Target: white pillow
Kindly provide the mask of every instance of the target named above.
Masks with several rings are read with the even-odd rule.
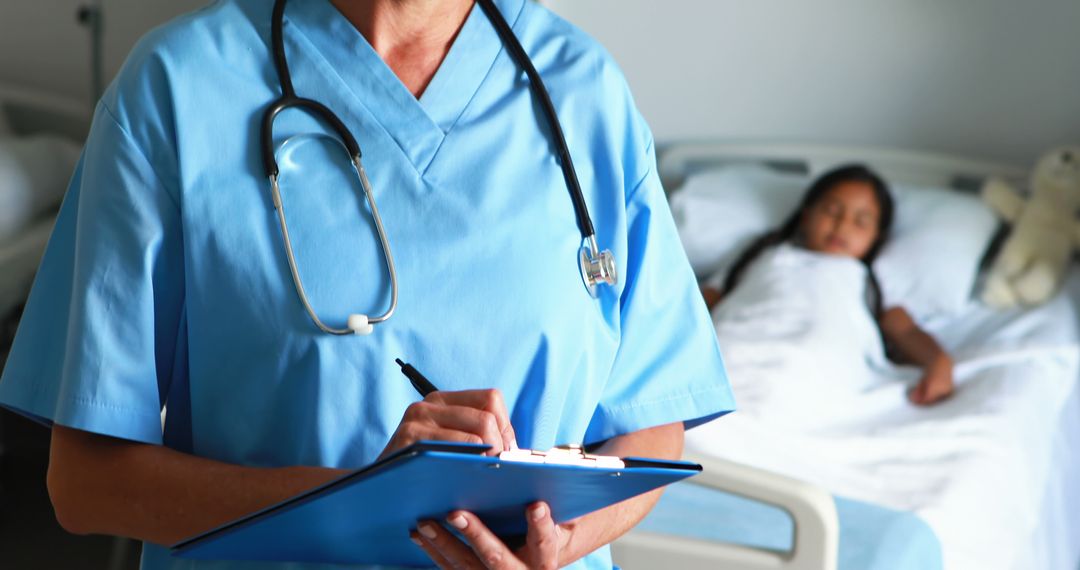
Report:
[[[995,213],[976,196],[945,189],[890,186],[896,205],[892,231],[874,267],[882,287],[885,306],[902,306],[920,321],[957,312],[969,301],[977,275],[980,261],[998,226]],[[672,209],[684,247],[696,273],[713,284],[720,282],[735,259],[752,240],[780,224],[794,211],[812,180],[806,176],[782,173],[759,165],[741,165],[712,169],[693,175],[671,198]]]
[[[62,200],[79,154],[79,145],[57,136],[40,135],[31,137],[0,137],[0,243],[10,239],[41,215],[56,208]]]
[[[806,183],[805,177],[785,174],[759,166],[745,166],[741,165],[710,169],[693,175],[670,197],[671,207],[685,251],[696,274],[701,278],[724,272],[750,242],[763,233],[779,225],[797,206]]]

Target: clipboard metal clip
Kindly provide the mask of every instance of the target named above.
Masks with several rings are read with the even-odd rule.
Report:
[[[625,469],[625,462],[617,457],[586,454],[582,445],[567,445],[553,448],[546,452],[526,449],[509,450],[501,452],[498,457],[500,461],[524,463],[553,464],[615,469]]]

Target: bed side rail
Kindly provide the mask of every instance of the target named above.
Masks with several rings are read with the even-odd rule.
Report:
[[[795,531],[793,549],[787,552],[779,552],[738,545],[639,531],[632,531],[612,544],[615,563],[627,570],[661,569],[676,568],[688,570],[724,568],[734,570],[835,570],[837,563],[839,524],[834,500],[829,493],[809,483],[722,459],[688,455],[683,459],[700,463],[705,470],[688,482],[776,506],[786,511],[793,519]]]

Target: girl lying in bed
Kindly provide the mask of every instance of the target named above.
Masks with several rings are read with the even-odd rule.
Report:
[[[885,183],[872,171],[860,165],[838,167],[823,175],[810,186],[799,207],[782,226],[756,239],[738,258],[719,287],[702,286],[702,293],[710,309],[737,292],[740,284],[765,255],[772,264],[777,256],[833,256],[859,261],[866,270],[844,273],[846,277],[866,276],[866,288],[859,287],[855,290],[867,293],[866,305],[876,323],[890,359],[900,363],[918,365],[923,371],[916,387],[908,395],[915,404],[928,405],[947,397],[953,390],[952,361],[936,341],[919,327],[901,306],[883,307],[881,289],[872,268],[873,261],[885,242],[893,218],[893,202]],[[828,294],[848,288],[825,285],[823,289]],[[763,300],[759,289],[756,299]]]

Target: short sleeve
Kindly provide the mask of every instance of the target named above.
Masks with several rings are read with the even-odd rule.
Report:
[[[175,196],[166,189],[138,145],[103,103],[98,107],[86,146],[67,191],[26,306],[0,381],[0,404],[49,425],[54,422],[74,428],[146,443],[161,443],[161,410],[173,367],[183,306],[183,256],[179,206]]]
[[[678,421],[690,428],[734,410],[734,400],[712,324],[689,262],[679,240],[672,216],[655,169],[651,168],[627,197],[627,256],[624,274],[626,282],[620,300],[620,344],[599,405],[587,429],[585,442],[594,442],[638,430]],[[650,145],[649,162],[655,165]]]

